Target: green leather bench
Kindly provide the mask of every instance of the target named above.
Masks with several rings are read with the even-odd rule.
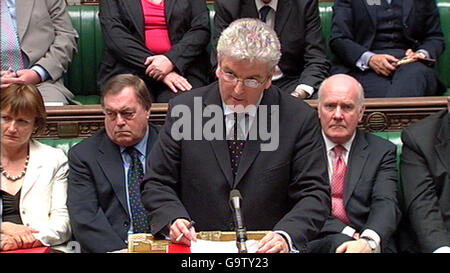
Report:
[[[66,86],[76,95],[76,99],[83,104],[99,104],[99,92],[96,85],[97,79],[97,68],[101,60],[104,45],[98,15],[98,5],[77,5],[75,6],[69,6],[68,9],[74,27],[78,32],[80,37],[78,43],[78,53],[74,56],[73,60],[65,77]],[[441,56],[437,65],[437,69],[447,89],[446,95],[450,95],[450,0],[438,0],[438,5],[441,16],[441,24],[445,37],[446,49],[443,55]],[[332,19],[332,7],[333,3],[327,2],[319,4],[322,27],[322,31],[327,43],[327,53],[331,58],[331,52],[328,45]],[[212,4],[207,6],[210,9],[211,27],[212,25],[214,13]]]

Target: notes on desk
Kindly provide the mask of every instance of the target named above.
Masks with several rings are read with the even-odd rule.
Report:
[[[191,253],[239,253],[235,241],[214,241],[200,240],[200,239],[195,242],[191,240],[191,248],[190,246]],[[255,253],[258,249],[258,241],[254,240],[249,240],[245,243],[247,244],[248,253]]]

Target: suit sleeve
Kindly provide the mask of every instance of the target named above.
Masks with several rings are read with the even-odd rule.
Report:
[[[329,62],[327,58],[326,51],[325,41],[321,31],[321,24],[318,6],[318,1],[309,1],[309,4],[305,5],[304,17],[305,19],[305,41],[304,58],[304,68],[301,74],[299,81],[301,84],[305,84],[315,88],[317,91],[321,83],[328,75],[329,66]]]
[[[64,0],[47,0],[48,12],[53,25],[54,36],[54,40],[48,49],[44,56],[43,56],[33,64],[43,67],[49,74],[52,79],[56,80],[62,77],[63,73],[67,71],[70,62],[71,62],[73,55],[77,48],[77,44],[76,40],[78,36],[72,25],[70,17],[66,9],[66,5]]]
[[[67,205],[69,210],[71,224],[75,238],[81,245],[84,250],[90,252],[102,253],[127,248],[126,244],[113,229],[110,224],[98,202],[98,195],[94,186],[94,182],[91,177],[89,164],[78,155],[78,151],[72,149],[69,153],[69,166],[70,170],[69,174],[68,195]]]
[[[431,174],[428,168],[426,159],[418,144],[418,141],[407,129],[402,132],[402,138],[403,146],[401,158],[401,177],[404,194],[404,198],[407,214],[420,245],[420,249],[424,252],[432,252],[443,246],[450,246],[450,235],[445,226],[442,214],[437,197],[436,187]]]
[[[355,11],[351,3],[353,0],[335,0],[333,8],[332,24],[330,40],[330,46],[334,54],[348,66],[353,67],[355,66],[357,61],[364,52],[368,51],[368,49],[356,42],[354,35],[355,31],[353,28],[355,22],[353,20],[354,16],[354,12],[361,12],[359,11]]]
[[[362,232],[366,229],[370,229],[376,232],[381,238],[381,244],[386,243],[395,231],[400,219],[400,210],[398,206],[397,195],[397,176],[398,178],[396,163],[396,147],[393,145],[389,145],[382,157],[377,169],[373,184],[371,197],[370,212],[366,222],[361,229]],[[382,147],[378,147],[377,149],[382,149]]]
[[[141,199],[145,208],[150,211],[151,233],[156,234],[163,232],[165,228],[177,218],[183,218],[190,219],[189,214],[180,200],[177,193],[178,184],[180,179],[180,175],[181,141],[177,141],[172,137],[171,130],[173,122],[171,115],[171,105],[164,124],[160,132],[159,139],[155,144],[149,157],[147,164],[147,173],[144,177],[141,188]]]
[[[206,2],[203,0],[194,0],[190,2],[191,11],[186,11],[186,14],[175,14],[171,17],[181,17],[189,14],[191,18],[189,29],[184,33],[182,38],[177,43],[173,44],[171,49],[165,54],[182,74],[184,74],[186,70],[192,63],[205,49],[210,41],[210,31],[209,12],[206,6]]]
[[[291,163],[292,175],[292,180],[289,186],[288,193],[289,201],[294,204],[291,210],[275,225],[274,230],[281,230],[287,232],[293,240],[297,248],[304,246],[309,241],[313,239],[318,235],[330,213],[330,193],[329,184],[327,181],[327,165],[324,148],[323,139],[320,132],[319,122],[315,112],[311,111],[304,121],[303,126],[297,137],[293,159]]]
[[[148,57],[154,54],[148,50],[142,40],[136,38],[128,27],[124,24],[122,16],[123,11],[121,11],[122,8],[119,3],[121,1],[111,0],[102,0],[99,4],[99,17],[105,44],[118,60],[138,70],[144,70],[147,68],[144,64],[147,57]]]
[[[417,47],[417,49],[425,49],[429,53],[431,58],[437,59],[442,53],[444,49],[445,45],[442,30],[441,31],[439,12],[435,1],[426,1],[425,3],[427,4],[426,8],[423,12],[425,13],[424,18],[425,18],[424,27],[425,31],[424,38]]]

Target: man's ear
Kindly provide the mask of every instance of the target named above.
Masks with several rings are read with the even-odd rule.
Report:
[[[359,112],[359,116],[358,121],[361,122],[363,118],[365,110],[365,105],[362,105],[360,108]]]

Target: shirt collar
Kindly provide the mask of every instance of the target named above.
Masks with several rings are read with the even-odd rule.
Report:
[[[141,140],[141,141],[134,145],[134,148],[140,152],[140,154],[146,156],[147,145],[148,141],[149,133],[149,128],[148,126],[146,132],[144,136]],[[124,152],[126,148],[127,147],[120,146],[120,149],[121,153],[125,153]]]
[[[245,109],[245,113],[252,117],[255,117],[257,112],[257,109],[261,102],[264,93],[262,93],[259,99],[255,105],[255,107],[248,107]],[[231,109],[222,101],[222,103],[224,111],[224,116],[226,116],[230,115],[234,113],[235,112]]]
[[[277,9],[278,0],[273,0],[268,4],[263,3],[261,0],[255,0],[255,3],[258,11],[264,6],[266,5],[271,7],[275,12]]]
[[[322,128],[322,134],[326,147],[327,155],[335,146],[339,145],[333,142],[327,137]],[[340,146],[342,146],[345,148],[346,152],[349,152],[352,144],[356,135],[356,129],[349,141],[348,141]]]

